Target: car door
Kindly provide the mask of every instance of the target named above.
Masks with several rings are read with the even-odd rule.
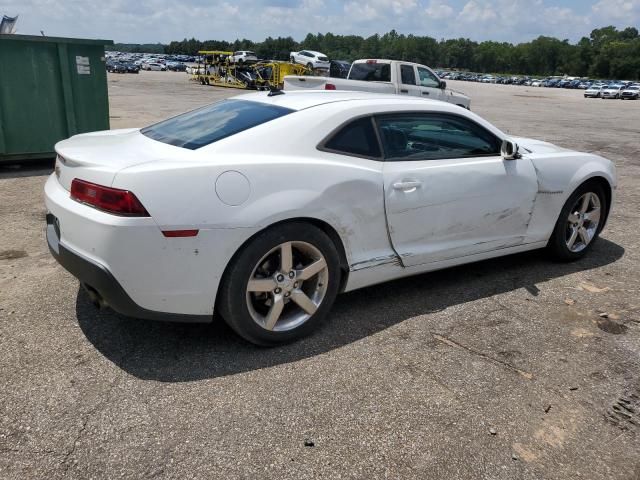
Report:
[[[415,97],[421,96],[421,89],[417,86],[415,66],[410,64],[399,64],[399,78],[398,93],[402,95],[417,96]]]
[[[468,117],[449,113],[418,113],[387,114],[375,118],[384,151],[383,181],[388,228],[393,247],[405,266],[418,265],[515,246],[526,242],[527,229],[537,192],[537,176],[531,161],[526,158],[505,161],[500,154],[501,139]]]
[[[440,87],[440,79],[432,72],[426,68],[418,66],[417,68],[418,76],[418,83],[423,97],[438,100],[444,100],[444,95],[443,91]]]

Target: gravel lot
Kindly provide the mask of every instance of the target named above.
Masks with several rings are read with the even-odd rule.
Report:
[[[472,97],[472,109],[511,134],[541,138],[574,149],[596,152],[617,162],[620,179],[616,206],[602,238],[587,259],[569,265],[551,263],[539,252],[508,257],[397,281],[340,296],[329,323],[313,337],[283,348],[259,349],[241,342],[220,322],[203,326],[152,323],[95,310],[77,284],[48,254],[44,237],[43,186],[51,164],[0,168],[0,453],[0,477],[7,479],[42,478],[283,478],[602,479],[639,479],[640,470],[640,103],[583,99],[581,91],[448,82]],[[109,75],[112,127],[136,127],[239,92],[187,83],[184,73],[142,72],[138,75]]]

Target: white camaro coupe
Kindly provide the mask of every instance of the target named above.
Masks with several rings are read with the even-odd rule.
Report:
[[[82,283],[95,303],[132,317],[208,322],[219,315],[243,338],[260,345],[272,345],[304,336],[325,319],[338,293],[402,277],[499,256],[545,247],[558,259],[574,261],[587,253],[603,228],[613,202],[616,185],[615,167],[610,161],[596,155],[571,151],[538,140],[511,138],[475,114],[446,102],[347,91],[252,93],[228,99],[141,129],[116,130],[78,135],[57,144],[57,167],[45,185],[48,243],[53,256]]]

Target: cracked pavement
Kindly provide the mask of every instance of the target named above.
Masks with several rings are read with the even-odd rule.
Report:
[[[45,244],[42,187],[52,165],[43,162],[23,167],[0,166],[0,394],[0,477],[8,479],[43,478],[302,478],[539,479],[640,479],[640,159],[640,102],[586,100],[580,91],[449,82],[451,87],[471,95],[473,110],[511,134],[544,139],[569,148],[596,152],[616,162],[621,180],[611,220],[589,257],[574,264],[551,263],[541,251],[522,254],[413,277],[341,295],[327,324],[315,335],[292,345],[270,349],[255,348],[239,340],[224,324],[182,325],[129,319],[108,311],[96,311],[78,285],[49,255]],[[139,126],[238,92],[188,83],[182,73],[143,72],[139,75],[109,75],[112,127]]]

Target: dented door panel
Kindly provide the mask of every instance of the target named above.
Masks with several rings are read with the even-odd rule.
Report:
[[[479,158],[394,162],[385,163],[384,170],[385,203],[390,239],[404,266],[411,266],[516,246],[526,242],[527,230],[538,188],[535,170],[530,160],[523,158],[516,160],[504,160],[500,157],[483,157]],[[397,188],[403,185],[413,186],[415,181],[416,189]]]

